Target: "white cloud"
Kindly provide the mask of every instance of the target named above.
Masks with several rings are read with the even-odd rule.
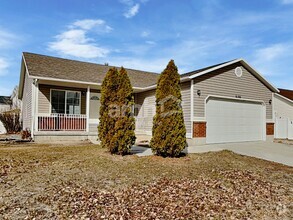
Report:
[[[287,74],[290,74],[293,70],[293,68],[287,63],[290,63],[293,58],[293,57],[290,52],[293,48],[293,43],[288,42],[286,43],[282,43],[266,46],[268,47],[261,48],[256,50],[253,54],[251,63],[256,67],[256,69],[264,75],[268,76],[272,76],[281,78]]]
[[[284,4],[293,4],[293,0],[281,0],[281,3]]]
[[[259,60],[260,59],[267,61],[271,61],[283,55],[287,49],[285,45],[281,44],[276,44],[264,48],[258,49],[256,52],[256,56]]]
[[[3,58],[0,57],[0,76],[2,76],[6,74],[6,71],[9,66],[9,65],[8,61]]]
[[[134,16],[138,13],[140,5],[138,3],[129,8],[127,12],[125,14],[124,12],[124,16],[127,18],[130,18]]]
[[[75,22],[69,26],[69,30],[67,30],[56,36],[55,37],[56,40],[54,42],[50,42],[48,49],[52,51],[56,51],[58,53],[62,55],[67,55],[79,58],[92,59],[92,58],[105,57],[110,51],[106,48],[101,47],[97,45],[93,39],[86,36],[90,31],[94,31],[98,27],[107,32],[111,30],[109,26],[107,26],[103,20],[91,20],[87,19],[85,20],[79,20]]]
[[[0,48],[8,48],[16,44],[13,43],[17,40],[17,37],[13,34],[6,31],[0,29]]]
[[[152,45],[156,45],[156,42],[152,41],[146,41],[147,44]]]
[[[83,20],[78,20],[71,25],[70,27],[73,28],[80,28],[86,30],[96,29],[102,32],[109,32],[113,30],[110,26],[106,25],[104,20],[98,19],[95,20],[91,19],[85,19]]]

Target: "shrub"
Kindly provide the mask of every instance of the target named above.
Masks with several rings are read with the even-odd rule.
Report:
[[[20,110],[12,110],[14,111],[3,112],[5,113],[0,113],[0,120],[3,124],[5,128],[7,133],[10,134],[16,133],[21,131],[20,113]]]
[[[134,104],[134,98],[132,86],[126,70],[122,67],[119,72],[120,83],[118,91],[116,95],[118,100],[118,104],[117,108],[118,108],[117,120],[115,124],[115,135],[113,136],[112,141],[118,148],[117,153],[122,155],[130,153],[131,146],[134,145],[136,137],[135,136],[135,120],[132,113],[132,108]]]
[[[158,80],[156,92],[156,113],[153,120],[153,124],[152,137],[150,145],[154,154],[162,156],[177,157],[186,146],[186,131],[184,123],[183,112],[181,102],[180,75],[178,74],[178,70],[173,60],[171,60],[168,64],[166,68],[161,74]]]
[[[101,142],[101,146],[103,147],[107,147],[108,148],[110,152],[114,153],[115,151],[115,146],[112,146],[111,140],[115,133],[114,130],[116,118],[110,115],[111,111],[110,106],[115,104],[117,101],[116,93],[117,93],[119,86],[119,76],[118,72],[116,68],[111,68],[107,73],[103,81],[101,88],[101,96],[100,103],[101,101],[100,110],[100,114],[98,130],[98,135]]]
[[[22,139],[30,139],[31,141],[31,133],[29,129],[26,129],[22,131],[21,134]]]
[[[122,67],[118,73],[117,68],[111,68],[108,72],[102,84],[101,95],[100,120],[99,127],[98,125],[99,138],[103,147],[107,147],[110,152],[123,155],[129,153],[131,147],[135,141],[135,135],[134,131],[135,127],[135,122],[131,112],[131,108],[134,103],[133,90],[126,70]]]

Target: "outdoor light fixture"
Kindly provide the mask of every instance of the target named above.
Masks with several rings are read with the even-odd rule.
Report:
[[[200,96],[201,94],[201,90],[197,90],[197,95]]]
[[[85,91],[82,91],[81,95],[82,94],[83,97],[86,93]]]
[[[270,98],[269,102],[270,106],[272,104],[272,100]]]

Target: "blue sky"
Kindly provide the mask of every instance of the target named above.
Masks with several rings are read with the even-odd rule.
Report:
[[[14,86],[18,84],[20,68],[21,53],[25,51],[98,63],[104,63],[131,68],[158,72],[162,71],[170,59],[174,59],[181,73],[237,58],[244,58],[273,84],[278,87],[293,89],[293,0],[249,0],[245,1],[227,0],[108,0],[101,1],[97,0],[0,0],[0,95],[10,95]]]

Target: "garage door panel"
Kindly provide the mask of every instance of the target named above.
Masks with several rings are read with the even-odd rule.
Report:
[[[209,99],[206,106],[207,124],[207,143],[219,143],[232,142],[253,141],[262,140],[263,124],[263,107],[260,103],[256,103],[244,102],[236,100],[218,99]]]

